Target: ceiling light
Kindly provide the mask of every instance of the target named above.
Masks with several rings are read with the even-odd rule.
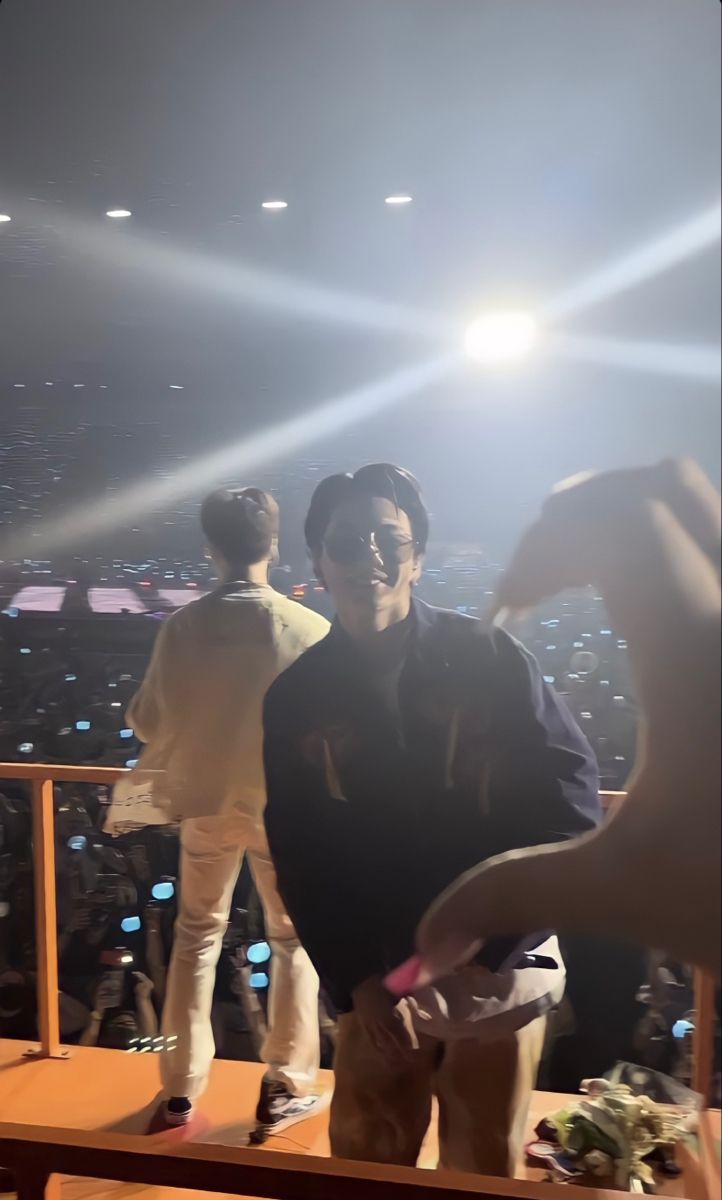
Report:
[[[0,223],[5,223],[10,221],[11,219],[10,215],[2,213],[0,213]]]
[[[398,206],[406,205],[412,202],[412,196],[405,194],[396,194],[385,197],[385,202],[387,205]]]
[[[23,383],[16,383],[12,386],[15,388],[25,388],[26,385]]]
[[[126,209],[114,209],[106,211],[106,216],[110,218],[117,219],[126,218],[132,215],[131,211]]]
[[[53,381],[45,381],[45,386],[53,386]]]
[[[282,210],[288,208],[288,203],[283,200],[267,200],[262,203],[261,208],[268,210]]]
[[[491,312],[481,315],[468,326],[464,340],[465,350],[470,357],[481,363],[492,364],[510,363],[522,359],[531,351],[538,340],[539,328],[536,319],[527,312],[510,310]]]
[[[184,385],[171,384],[169,387],[172,390],[183,390],[184,386]]]
[[[84,383],[74,383],[73,386],[74,389],[78,389],[86,387]]]

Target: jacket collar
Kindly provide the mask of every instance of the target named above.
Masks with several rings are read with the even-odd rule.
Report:
[[[410,616],[412,631],[409,653],[422,652],[430,637],[444,615],[444,610],[437,609],[412,596]],[[325,640],[326,647],[334,654],[353,654],[353,642],[341,625],[337,617],[335,617],[329,634]]]
[[[238,578],[225,581],[217,584],[210,594],[222,596],[229,593],[243,591],[272,590],[271,585],[267,583],[253,583],[247,580]]]

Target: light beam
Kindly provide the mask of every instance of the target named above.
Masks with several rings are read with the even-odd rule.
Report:
[[[722,378],[722,348],[718,345],[703,345],[632,341],[589,336],[569,336],[557,335],[548,341],[549,352],[577,361],[685,378],[711,384],[718,384]]]
[[[189,463],[165,479],[136,481],[112,497],[80,505],[57,518],[18,530],[0,543],[0,560],[24,557],[36,558],[88,537],[117,528],[154,509],[206,490],[231,476],[249,475],[275,460],[279,460],[309,444],[334,435],[396,402],[409,398],[447,376],[460,361],[458,353],[447,353],[413,366],[404,368],[390,376],[325,402],[310,411],[268,427],[217,451]]]
[[[581,312],[666,271],[719,242],[722,230],[722,206],[717,203],[670,232],[644,245],[596,272],[578,284],[563,292],[544,306],[542,314],[545,321],[556,321]]]
[[[393,333],[403,333],[450,343],[458,336],[458,324],[441,314],[361,296],[301,280],[291,276],[163,241],[134,229],[122,222],[113,222],[114,228],[54,211],[50,229],[74,255],[83,255],[108,268],[118,275],[135,276],[178,294],[186,294],[195,301],[204,293],[225,300],[239,307],[288,313],[306,320],[323,321],[333,325],[371,328]]]

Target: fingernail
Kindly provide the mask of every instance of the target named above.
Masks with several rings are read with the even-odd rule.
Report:
[[[431,982],[433,975],[420,955],[414,955],[387,974],[383,981],[385,988],[394,996],[403,997]]]

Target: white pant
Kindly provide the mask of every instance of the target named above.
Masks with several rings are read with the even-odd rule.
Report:
[[[206,1085],[215,1049],[210,1017],[217,965],[227,925],[234,889],[246,853],[263,909],[267,935],[272,950],[268,1034],[261,1054],[269,1069],[266,1077],[278,1080],[298,1096],[307,1093],[316,1078],[320,1058],[317,975],[294,930],[277,891],[277,884],[263,825],[249,816],[235,814],[182,820],[181,826],[180,900],[162,1022],[163,1036],[177,1036],[176,1050],[161,1054],[161,1076],[166,1095],[197,1097]]]

